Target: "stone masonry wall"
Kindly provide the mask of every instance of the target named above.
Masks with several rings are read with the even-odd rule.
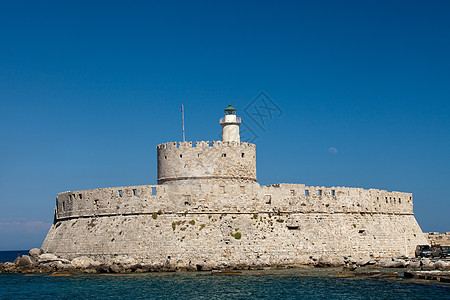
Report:
[[[158,183],[177,182],[190,179],[199,180],[199,179],[228,181],[232,180],[247,181],[256,181],[256,170],[255,145],[249,143],[241,142],[201,141],[193,145],[192,142],[166,143],[157,146]]]
[[[235,212],[239,213],[278,212],[326,213],[413,214],[412,194],[371,189],[367,190],[358,188],[336,187],[327,188],[323,187],[310,187],[300,184],[281,184],[265,186],[261,186],[257,183],[197,184],[179,185],[152,185],[106,188],[62,193],[58,194],[56,206],[56,220],[72,217],[123,214],[149,214],[160,211],[167,212],[203,212],[212,213],[216,212],[225,213]]]
[[[267,213],[243,214],[197,213],[175,214],[164,213],[160,215],[113,216],[69,219],[64,221],[59,221],[53,225],[42,247],[46,251],[69,259],[85,255],[100,261],[108,262],[114,259],[131,257],[137,260],[159,266],[171,264],[181,267],[196,265],[205,266],[209,268],[242,265],[263,265],[270,266],[303,264],[310,261],[310,257],[336,259],[346,256],[359,257],[386,257],[408,253],[412,255],[415,245],[423,243],[424,237],[413,215],[352,214],[290,213],[271,214]]]
[[[427,238],[430,245],[437,245],[446,246],[450,246],[450,232],[441,233],[437,232],[430,232],[426,233]]]
[[[189,184],[119,187],[60,193],[57,198],[57,204],[55,220],[42,246],[45,251],[69,258],[85,255],[104,261],[123,256],[129,256],[156,264],[174,263],[186,266],[190,264],[212,264],[231,265],[239,263],[250,265],[257,264],[281,265],[305,262],[311,256],[341,257],[345,255],[365,257],[369,256],[382,257],[407,253],[411,255],[416,245],[427,242],[413,215],[411,194],[370,189],[335,187],[310,187],[300,184],[282,184],[262,186],[254,182],[243,183]],[[238,232],[242,238],[236,238]]]

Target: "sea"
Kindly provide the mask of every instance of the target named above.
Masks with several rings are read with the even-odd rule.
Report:
[[[240,273],[219,275],[206,272],[149,273],[143,274],[82,274],[58,276],[50,274],[0,274],[0,299],[450,299],[450,284],[428,281],[392,278],[340,277],[342,273],[339,268],[306,268],[297,269],[244,271]],[[10,257],[11,253],[5,253],[0,251],[0,257]],[[402,271],[390,269],[386,272]]]

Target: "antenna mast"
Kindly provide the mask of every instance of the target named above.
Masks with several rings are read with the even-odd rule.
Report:
[[[183,142],[185,142],[185,133],[184,118],[184,110],[183,103],[181,107],[182,117],[182,126],[183,134],[182,132],[183,136]]]

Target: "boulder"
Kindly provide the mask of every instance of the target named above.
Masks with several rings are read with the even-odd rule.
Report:
[[[378,262],[378,266],[385,268],[401,268],[405,266],[403,261],[388,259],[383,259]]]
[[[443,270],[450,270],[450,262],[448,261],[438,260],[440,261],[435,262],[434,265],[436,269]]]
[[[420,269],[421,266],[420,261],[410,261],[408,265],[408,268],[415,269]]]
[[[97,266],[95,266],[95,268],[97,271],[97,273],[109,273],[110,271],[109,267],[111,266],[108,264],[103,263]]]
[[[11,272],[15,270],[16,270],[16,265],[14,263],[10,262],[7,262],[3,263],[3,271],[7,272]]]
[[[334,266],[333,261],[333,260],[328,257],[321,256],[318,260],[316,264],[314,265],[317,267],[329,267]]]
[[[360,258],[357,262],[356,264],[359,266],[364,266],[369,265],[369,264],[371,260],[370,258]]]
[[[130,257],[121,257],[123,258],[118,258],[113,261],[113,263],[117,264],[117,265],[121,264],[125,266],[129,266],[133,265],[137,263],[135,259]]]
[[[421,265],[425,265],[425,266],[430,264],[431,263],[431,259],[427,258],[422,258],[421,260],[420,258]]]
[[[343,266],[343,270],[348,271],[354,271],[359,267],[355,264],[346,264]]]
[[[45,253],[38,256],[38,261],[40,264],[44,264],[50,262],[62,260],[60,258],[53,254],[49,253]]]
[[[397,267],[407,267],[409,263],[410,262],[402,259],[393,258],[393,260],[396,264],[397,265],[399,266]]]
[[[48,263],[43,263],[39,264],[38,269],[39,267],[39,271],[44,273],[55,272],[56,270],[56,263],[54,262],[46,262]]]
[[[24,267],[28,267],[32,265],[33,263],[33,262],[30,256],[26,255],[23,255],[19,260],[17,265],[20,266]]]
[[[76,268],[81,269],[85,269],[91,266],[98,265],[100,265],[94,261],[94,260],[90,258],[85,256],[81,256],[81,257],[74,258],[71,262],[71,265]]]
[[[83,273],[93,274],[97,273],[97,270],[94,268],[88,268],[86,269],[85,270],[84,268]]]
[[[421,269],[426,270],[433,270],[435,269],[435,265],[434,262],[430,261],[432,260],[428,258],[422,258],[420,261]]]
[[[29,256],[33,257],[34,258],[38,258],[39,255],[43,254],[43,251],[41,249],[37,248],[32,248],[29,252]]]
[[[121,273],[123,271],[122,268],[121,268],[116,264],[112,264],[109,268],[112,273]]]

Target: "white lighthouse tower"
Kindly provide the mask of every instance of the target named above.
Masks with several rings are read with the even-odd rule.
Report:
[[[240,142],[239,126],[241,123],[241,118],[236,116],[236,109],[231,106],[231,103],[224,111],[225,115],[224,117],[220,119],[220,124],[222,127],[222,141],[225,142]]]

